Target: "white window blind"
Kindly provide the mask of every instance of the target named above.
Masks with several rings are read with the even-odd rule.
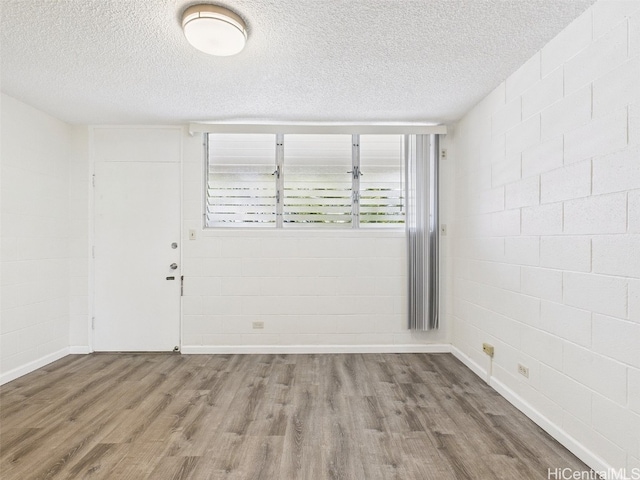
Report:
[[[439,328],[439,210],[438,206],[439,172],[438,156],[439,152],[439,135],[416,135],[407,139],[406,145],[407,153],[407,219],[406,223],[408,266],[408,302],[409,328],[417,330],[430,330]]]

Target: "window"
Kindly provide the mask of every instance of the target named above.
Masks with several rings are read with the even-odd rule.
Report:
[[[287,135],[284,150],[285,167],[284,172],[284,197],[283,212],[285,225],[324,225],[343,226],[352,224],[352,143],[350,135]]]
[[[340,228],[397,227],[404,224],[405,213],[404,196],[404,135],[292,134],[227,134],[207,133],[206,137],[207,153],[206,204],[205,221],[207,227],[254,227],[261,226],[279,228],[314,226]]]
[[[369,226],[404,225],[405,215],[404,196],[405,192],[404,145],[404,135],[360,135],[360,177],[359,222],[362,227]]]
[[[230,134],[209,135],[208,150],[206,201],[206,226],[212,227],[227,226],[276,226],[276,185],[273,179],[275,160],[275,151],[274,136],[266,134],[238,135]]]

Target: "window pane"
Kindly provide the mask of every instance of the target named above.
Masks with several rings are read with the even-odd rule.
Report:
[[[351,165],[352,149],[351,135],[284,135],[284,195],[283,220],[285,225],[307,225],[312,226],[327,225],[338,226],[351,224],[351,174],[347,173],[352,169]]]
[[[276,191],[273,173],[275,169],[275,135],[267,134],[209,134],[207,193],[206,214],[206,225],[210,227],[219,226],[274,226],[276,218]]]
[[[397,226],[404,223],[405,216],[404,201],[404,185],[405,179],[403,145],[404,147],[403,135],[360,135],[360,169],[362,173],[360,180],[360,214],[359,219],[361,227],[374,226],[378,227],[391,226]]]

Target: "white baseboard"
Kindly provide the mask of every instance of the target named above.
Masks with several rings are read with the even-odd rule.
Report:
[[[34,371],[57,360],[66,356],[69,354],[69,347],[67,347],[58,351],[45,356],[14,369],[0,375],[0,385],[2,385]]]
[[[69,354],[87,354],[92,353],[92,352],[89,346],[84,346],[80,345],[82,346],[70,346],[69,349]]]
[[[566,432],[546,417],[506,385],[493,377],[489,377],[489,385],[508,401],[534,422],[591,468],[596,471],[613,471],[615,468],[608,464],[593,452],[588,449],[577,440]],[[487,379],[487,371],[462,352],[456,346],[451,346],[451,353],[482,379]]]
[[[487,382],[488,374],[487,370],[474,361],[469,357],[457,348],[451,345],[451,353],[471,370],[484,381]]]
[[[182,354],[320,354],[343,353],[451,353],[450,345],[446,344],[404,344],[402,345],[248,345],[218,346],[214,345],[200,346],[182,346],[181,351]]]

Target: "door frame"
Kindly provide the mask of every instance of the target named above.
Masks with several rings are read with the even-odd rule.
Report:
[[[179,132],[179,194],[179,237],[177,241],[181,242],[179,257],[181,276],[184,257],[183,239],[184,223],[183,207],[184,203],[184,187],[183,183],[184,173],[184,136],[189,132],[185,126],[167,125],[91,125],[88,129],[88,153],[89,173],[88,184],[89,188],[88,203],[89,226],[88,231],[88,294],[89,312],[87,318],[87,327],[88,351],[83,353],[95,353],[95,317],[96,313],[95,306],[95,227],[96,223],[95,190],[96,153],[95,148],[95,131],[103,129],[136,130],[170,130]],[[183,349],[183,323],[182,294],[179,300],[178,329],[178,340],[179,354]]]

